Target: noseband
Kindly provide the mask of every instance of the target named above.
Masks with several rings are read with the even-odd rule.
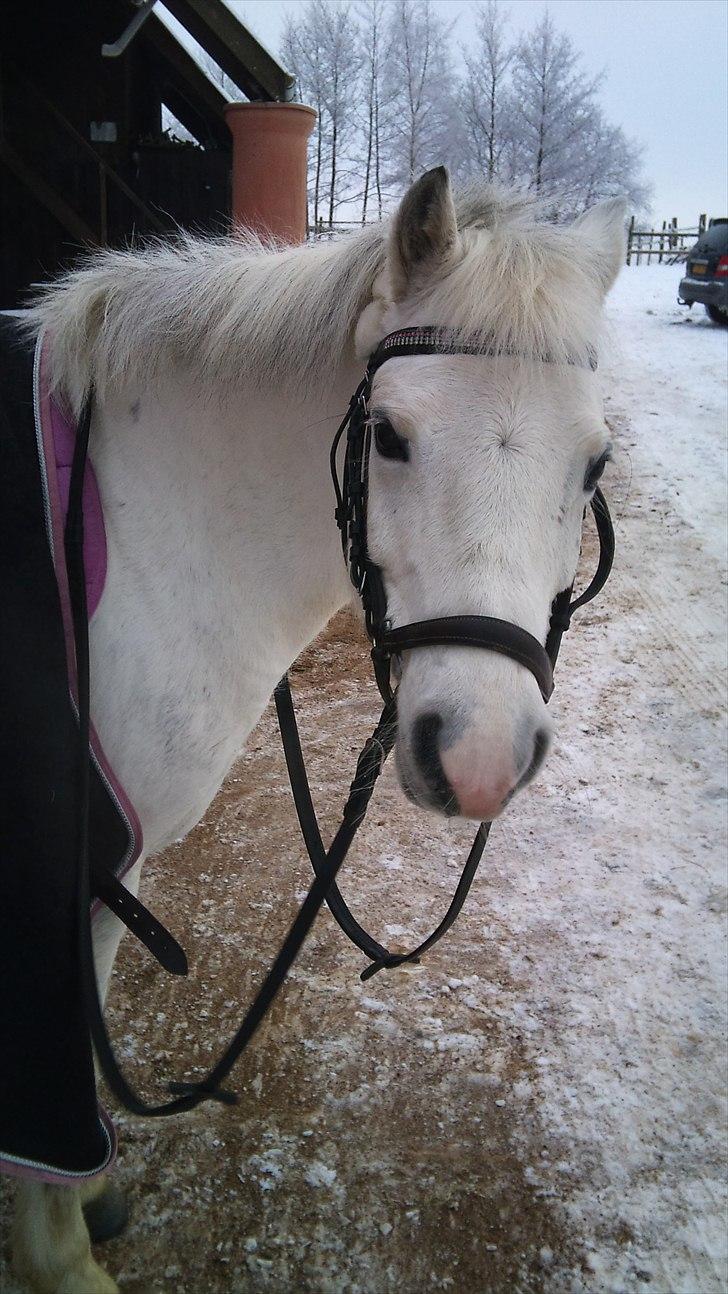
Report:
[[[554,597],[545,646],[523,627],[494,617],[468,614],[419,621],[395,628],[387,614],[387,600],[382,569],[369,557],[367,536],[368,474],[371,440],[370,398],[374,374],[388,359],[437,354],[496,355],[494,350],[474,341],[458,340],[450,330],[432,328],[403,329],[387,335],[370,358],[364,378],[351,400],[346,417],[338,429],[331,449],[330,464],[337,502],[336,517],[352,583],[359,594],[364,610],[366,629],[372,643],[372,658],[377,685],[385,702],[393,700],[390,676],[392,658],[419,647],[446,646],[480,647],[504,655],[531,671],[546,703],[553,693],[553,673],[563,633],[569,628],[572,613],[597,596],[610,574],[614,552],[614,534],[606,502],[598,488],[591,501],[600,543],[599,566],[585,593],[572,601],[572,584]],[[339,444],[346,431],[346,449],[342,481],[340,485],[336,461]],[[597,368],[594,357],[581,367]]]

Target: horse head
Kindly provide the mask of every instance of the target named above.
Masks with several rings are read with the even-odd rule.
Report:
[[[611,453],[594,361],[604,298],[624,258],[624,202],[620,199],[603,201],[566,228],[536,222],[526,207],[516,216],[459,228],[447,173],[439,167],[423,176],[407,193],[392,224],[385,265],[357,329],[357,350],[369,356],[385,336],[403,329],[444,328],[453,338],[482,338],[482,351],[403,355],[382,365],[373,375],[367,408],[371,435],[367,479],[367,541],[369,556],[381,573],[391,626],[466,614],[499,618],[546,642],[553,599],[573,583],[580,550],[583,515]],[[399,656],[397,764],[403,789],[416,803],[447,813],[491,821],[540,767],[551,740],[552,724],[535,676],[516,656],[440,642]]]

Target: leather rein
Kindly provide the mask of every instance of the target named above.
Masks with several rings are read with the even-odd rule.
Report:
[[[331,451],[331,468],[336,498],[336,518],[351,579],[362,601],[376,680],[384,702],[379,722],[360,753],[339,827],[328,850],[323,843],[309,787],[287,674],[276,687],[274,697],[293,797],[315,878],[271,967],[237,1031],[219,1061],[201,1080],[166,1084],[174,1099],[151,1105],[138,1096],[121,1071],[107,1033],[95,975],[89,901],[99,896],[171,973],[186,974],[186,956],[171,934],[115,878],[105,887],[95,883],[97,860],[89,860],[89,754],[90,708],[88,624],[84,570],[82,493],[93,405],[93,391],[89,392],[77,429],[65,533],[65,549],[73,616],[78,685],[79,741],[77,787],[78,826],[77,903],[81,984],[89,1027],[101,1069],[116,1098],[136,1115],[158,1117],[187,1111],[210,1099],[232,1104],[238,1099],[220,1086],[267,1014],[324,901],[345,933],[371,961],[360,975],[363,981],[380,971],[416,961],[450,928],[462,908],[489,835],[491,823],[480,823],[448,911],[432,934],[409,953],[390,952],[354,919],[335,881],[364,817],[376,782],[396,739],[397,701],[391,682],[391,659],[423,646],[471,646],[504,654],[532,672],[546,702],[553,692],[553,672],[562,637],[574,612],[597,596],[610,574],[614,552],[614,532],[604,496],[598,488],[590,501],[601,547],[596,573],[584,593],[572,600],[572,585],[554,597],[545,646],[520,626],[489,616],[467,615],[440,618],[394,627],[388,615],[383,571],[369,557],[367,539],[368,466],[371,441],[370,401],[373,377],[382,364],[393,357],[441,354],[496,355],[480,338],[463,339],[444,328],[402,329],[385,337],[370,358],[366,372],[335,435]],[[342,481],[337,474],[337,449],[347,434]],[[568,362],[593,369],[597,361],[592,357],[586,364],[576,359]]]

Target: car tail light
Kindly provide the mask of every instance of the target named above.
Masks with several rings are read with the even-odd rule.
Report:
[[[714,272],[716,277],[728,277],[728,256],[721,256]]]

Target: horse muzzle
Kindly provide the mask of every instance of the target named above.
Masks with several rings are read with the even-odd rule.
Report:
[[[464,725],[452,711],[434,708],[419,714],[401,735],[397,750],[398,771],[404,791],[413,802],[447,816],[457,816],[490,822],[500,814],[518,791],[533,779],[543,762],[550,744],[551,730],[546,715],[524,714],[514,730],[504,720],[496,726],[475,719]]]

